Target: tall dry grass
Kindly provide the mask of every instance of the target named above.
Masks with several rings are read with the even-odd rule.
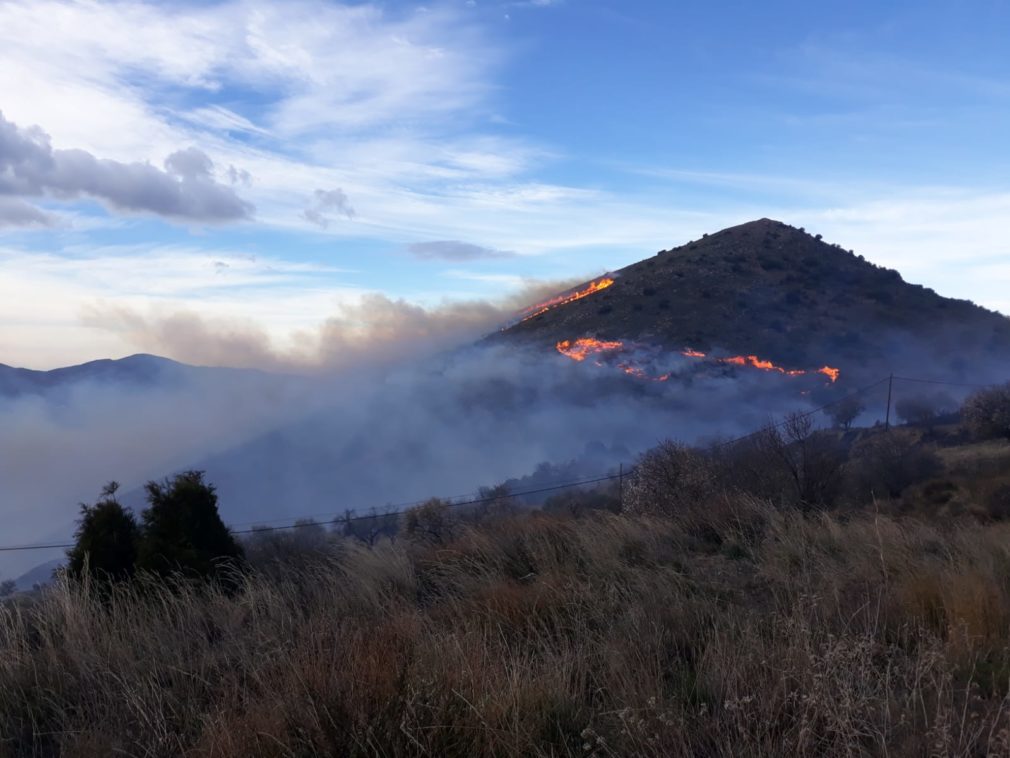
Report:
[[[528,513],[460,527],[442,544],[398,540],[373,547],[341,541],[329,557],[247,574],[233,594],[209,587],[134,585],[106,593],[67,584],[0,610],[0,754],[16,756],[312,756],[537,756],[1000,755],[1010,753],[1010,650],[1010,531],[1003,526],[939,525],[880,517],[801,517],[737,499],[667,519],[597,513],[578,519]]]

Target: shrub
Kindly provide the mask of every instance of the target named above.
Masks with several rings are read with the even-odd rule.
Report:
[[[243,539],[243,548],[246,562],[254,569],[268,570],[282,564],[288,567],[295,568],[317,562],[335,554],[337,537],[329,533],[322,524],[310,519],[296,521],[292,528],[275,529],[267,526],[254,527],[253,533]]]
[[[882,432],[862,441],[853,448],[851,461],[849,465],[849,481],[858,500],[865,501],[874,497],[897,498],[909,487],[936,476],[943,468],[941,461],[933,449],[916,443],[911,436],[895,432]]]
[[[93,505],[80,504],[80,518],[75,536],[75,546],[68,551],[67,573],[73,578],[79,579],[87,575],[103,580],[118,581],[130,578],[135,574],[139,531],[134,515],[120,504],[116,498],[119,483],[112,481],[103,488],[100,500]]]
[[[334,520],[334,526],[343,536],[353,538],[373,547],[381,538],[393,539],[400,530],[401,515],[392,509],[382,513],[373,508],[367,515],[360,516],[351,511],[346,511],[343,517]]]
[[[835,426],[846,431],[850,429],[852,424],[858,416],[866,410],[866,407],[858,395],[850,395],[842,399],[825,410],[825,414],[829,417]]]
[[[804,511],[832,505],[837,497],[842,481],[842,471],[846,458],[844,451],[836,438],[814,428],[811,414],[795,413],[790,415],[780,424],[766,428],[739,447],[736,452],[744,464],[744,471],[736,473],[742,488],[757,495],[771,498],[783,505],[795,506]]]
[[[962,415],[964,422],[971,432],[979,439],[1003,438],[1010,439],[1010,383],[1000,386],[981,390],[968,397],[962,408]]]
[[[951,411],[956,406],[951,398],[944,395],[916,395],[898,400],[895,404],[895,409],[897,417],[904,422],[914,424],[927,425],[933,422],[940,416]]]
[[[203,481],[203,471],[187,471],[161,482],[151,481],[146,485],[149,507],[143,514],[143,536],[138,553],[138,568],[161,576],[179,572],[192,576],[207,577],[218,576],[228,560],[242,557],[242,550],[220,518],[215,488]]]
[[[406,535],[413,540],[437,544],[445,544],[455,533],[458,525],[456,516],[451,511],[450,505],[447,501],[437,498],[432,498],[423,504],[406,511],[403,516],[403,528]]]
[[[629,478],[624,495],[624,510],[629,513],[671,516],[688,509],[704,506],[716,493],[716,480],[711,462],[695,449],[669,441],[664,441],[657,447],[647,452],[640,458],[633,475]]]

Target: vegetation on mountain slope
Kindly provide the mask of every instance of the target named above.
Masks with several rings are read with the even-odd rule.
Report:
[[[493,336],[493,340],[532,342],[552,347],[559,341],[591,336],[604,340],[634,340],[676,351],[687,347],[706,352],[718,348],[734,354],[755,354],[793,368],[810,368],[827,364],[874,375],[901,367],[929,365],[931,375],[948,377],[969,376],[990,360],[1010,357],[1010,319],[966,301],[945,298],[929,289],[905,282],[897,271],[876,266],[857,255],[781,222],[764,219],[725,229],[618,270],[611,286],[587,297],[548,309]]]

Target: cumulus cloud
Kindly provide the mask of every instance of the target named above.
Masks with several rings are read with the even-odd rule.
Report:
[[[356,214],[354,209],[350,204],[346,194],[340,187],[332,190],[316,189],[309,207],[303,212],[303,217],[310,222],[326,229],[335,216],[341,216],[347,219],[353,219]]]
[[[0,228],[9,227],[50,227],[55,226],[57,222],[54,216],[18,198],[0,196]]]
[[[421,259],[428,260],[467,261],[485,259],[496,259],[514,257],[514,252],[490,248],[456,240],[441,240],[436,241],[413,243],[407,247],[408,252]]]
[[[340,304],[332,315],[315,328],[295,333],[287,347],[278,346],[265,329],[253,321],[207,317],[193,310],[149,311],[118,305],[93,305],[84,310],[84,325],[114,332],[137,350],[162,355],[191,364],[279,370],[336,372],[392,365],[423,358],[475,340],[494,331],[523,308],[576,284],[572,281],[527,283],[517,294],[497,301],[478,300],[450,302],[428,307],[376,293],[365,294],[356,301]]]
[[[180,220],[206,222],[228,222],[250,217],[253,207],[239,197],[232,188],[217,182],[213,174],[213,161],[199,149],[191,147],[173,153],[166,158],[164,170],[146,163],[126,163],[97,157],[86,151],[77,149],[53,149],[48,135],[38,126],[23,128],[8,120],[0,112],[0,194],[16,198],[48,196],[61,199],[94,198],[115,209],[133,212],[149,213]],[[23,217],[34,208],[21,199],[20,212]],[[37,226],[42,211],[34,207]]]

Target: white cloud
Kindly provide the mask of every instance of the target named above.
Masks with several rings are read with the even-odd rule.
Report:
[[[514,253],[456,240],[439,240],[413,243],[407,246],[407,251],[412,255],[420,259],[425,260],[468,261],[484,259],[498,259],[514,257]]]
[[[63,199],[91,197],[117,209],[134,212],[145,212],[188,221],[207,222],[233,221],[248,218],[253,208],[238,196],[231,187],[218,183],[213,176],[214,164],[205,153],[193,147],[173,152],[165,159],[165,171],[143,162],[124,163],[96,157],[84,150],[53,150],[47,134],[37,126],[21,127],[7,120],[0,111],[0,195],[30,197],[48,196]],[[37,209],[34,217],[29,219],[23,206],[19,214],[22,220],[49,226],[47,215]]]

